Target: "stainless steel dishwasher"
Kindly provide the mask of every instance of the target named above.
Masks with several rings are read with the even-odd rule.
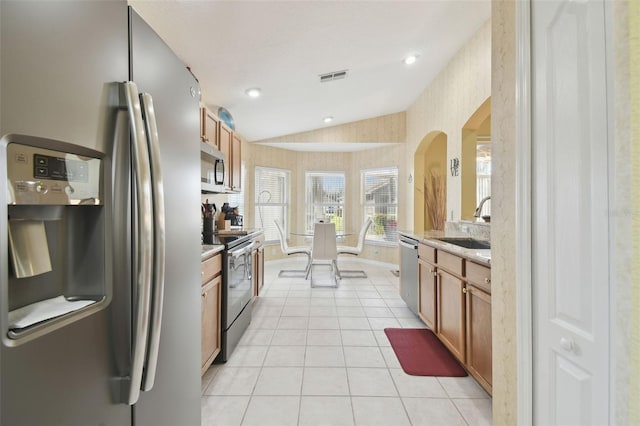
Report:
[[[412,311],[417,315],[418,313],[419,288],[418,277],[418,245],[419,241],[406,235],[400,234],[399,238],[400,252],[400,293],[401,297]]]

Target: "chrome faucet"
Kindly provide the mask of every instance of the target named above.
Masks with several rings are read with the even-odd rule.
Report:
[[[481,211],[483,206],[486,201],[490,200],[491,196],[487,196],[481,200],[477,208],[475,209],[473,217],[479,218],[481,214]]]

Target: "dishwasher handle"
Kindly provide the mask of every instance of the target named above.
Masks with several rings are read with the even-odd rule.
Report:
[[[399,241],[399,244],[403,247],[408,248],[413,250],[417,250],[418,248],[418,242],[414,240],[402,239],[402,237]]]

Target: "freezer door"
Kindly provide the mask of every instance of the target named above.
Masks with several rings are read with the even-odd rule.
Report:
[[[2,77],[0,134],[18,133],[58,140],[94,149],[105,154],[105,176],[109,175],[109,152],[113,142],[118,103],[118,83],[128,78],[127,25],[127,6],[125,1],[51,1],[33,2],[1,0],[0,5],[2,36],[0,43],[0,73]],[[0,343],[0,425],[130,425],[132,420],[131,407],[117,403],[118,384],[114,378],[126,373],[126,365],[118,363],[113,344],[116,339],[111,321],[113,317],[123,318],[125,334],[119,338],[128,341],[126,312],[111,316],[112,302],[108,308],[26,343],[12,347]],[[6,237],[0,240],[0,279],[3,285],[13,286],[25,283],[9,277]],[[104,281],[110,283],[112,278],[109,266],[111,248],[108,237],[104,249]],[[43,273],[37,285],[28,290],[35,292],[57,291]],[[51,249],[53,265],[64,264],[63,254],[55,246]],[[111,223],[111,214],[106,205],[101,211],[103,223]],[[0,185],[0,200],[6,200],[6,184]],[[0,210],[5,213],[0,219],[6,223],[6,203]],[[85,259],[89,265],[103,260]],[[7,300],[0,300],[6,310]],[[128,353],[120,357],[126,360]]]
[[[189,209],[200,204],[199,91],[197,83],[185,66],[144,21],[130,9],[132,73],[130,80],[136,83],[140,92],[152,95],[156,118],[164,187],[165,221],[165,240],[166,246],[164,303],[155,381],[151,390],[141,393],[138,402],[134,407],[135,426],[180,425],[200,425],[200,415],[200,214],[197,208]]]

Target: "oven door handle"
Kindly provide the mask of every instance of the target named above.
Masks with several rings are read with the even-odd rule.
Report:
[[[236,250],[229,250],[228,255],[235,258],[243,255],[252,250],[254,246],[254,242],[251,242],[251,243]]]

